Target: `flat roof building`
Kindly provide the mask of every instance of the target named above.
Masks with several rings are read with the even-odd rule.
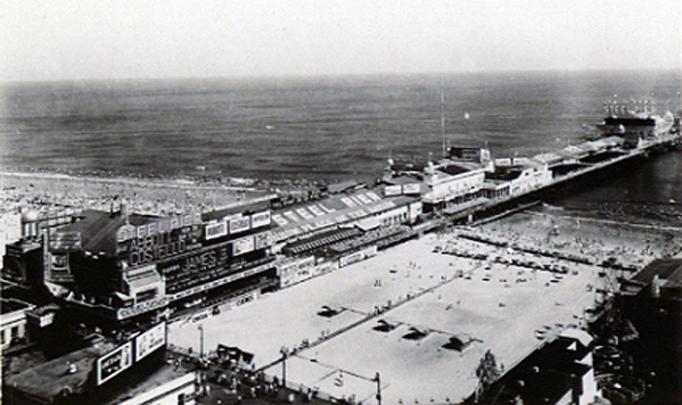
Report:
[[[0,330],[3,355],[6,355],[9,348],[14,345],[27,342],[29,338],[29,334],[27,328],[27,313],[35,307],[33,305],[19,300],[2,298],[0,301]]]

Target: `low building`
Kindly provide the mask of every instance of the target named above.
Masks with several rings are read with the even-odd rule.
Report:
[[[430,164],[425,170],[425,183],[428,189],[422,198],[426,211],[432,211],[440,209],[444,209],[451,205],[456,205],[480,197],[479,192],[482,188],[486,175],[486,167],[480,165],[472,162],[456,162],[445,158],[436,164]]]
[[[6,245],[3,260],[2,278],[8,282],[21,288],[30,289],[38,287],[43,284],[44,274],[44,253],[40,239],[23,239]]]
[[[658,259],[653,261],[632,278],[622,283],[620,294],[623,305],[623,316],[629,321],[636,332],[637,339],[629,342],[622,342],[621,347],[634,357],[635,364],[641,375],[655,376],[646,390],[644,399],[640,403],[677,403],[682,396],[682,386],[679,379],[682,374],[682,259]]]
[[[128,386],[122,393],[111,399],[109,403],[123,405],[195,405],[199,384],[197,380],[197,372],[188,372],[184,370],[168,366],[164,366],[148,377],[136,384]]]
[[[98,359],[117,347],[111,343],[100,343],[93,346],[80,350],[68,354],[25,369],[13,375],[3,378],[3,402],[7,401],[8,405],[57,404],[75,404],[94,388],[94,369]]]
[[[485,174],[487,182],[495,185],[495,190],[502,189],[502,194],[507,193],[503,188],[502,184],[508,184],[509,188],[508,195],[515,196],[533,191],[551,183],[553,176],[548,164],[534,159],[525,159],[523,164],[517,164],[505,167],[497,167],[494,172]]]
[[[167,325],[163,322],[115,341],[107,341],[101,336],[91,345],[48,360],[36,354],[26,358],[21,355],[12,359],[3,377],[3,397],[9,405],[40,404],[111,403],[110,399],[124,392],[131,392],[131,387],[142,381],[146,383],[145,390],[133,391],[127,400],[144,391],[153,390],[158,395],[183,389],[184,384],[176,383],[172,389],[167,386],[160,390],[155,389],[185,374],[165,365]]]
[[[592,355],[590,349],[592,337],[582,330],[568,329],[552,340],[546,342],[506,372],[477,398],[474,394],[466,400],[466,404],[540,404],[585,405],[592,404],[596,397],[601,397],[594,378]]]
[[[379,226],[392,226],[402,224],[414,223],[422,212],[422,204],[418,195],[403,195],[381,196],[383,186],[370,189],[360,190],[351,193],[338,195],[314,202],[275,211],[272,215],[273,222],[279,225],[272,229],[273,240],[276,244],[272,251],[279,252],[286,246],[318,236],[324,237],[325,233],[332,233],[342,227],[351,228],[357,225],[364,226],[374,221]]]
[[[656,123],[654,119],[650,117],[639,117],[625,114],[625,116],[610,116],[605,118],[603,122],[599,127],[603,135],[607,136],[611,136],[615,135],[625,137],[631,135],[644,138],[645,137],[654,135]]]
[[[27,325],[27,313],[31,311],[34,307],[33,305],[16,299],[6,299],[2,298],[0,301],[0,330],[2,346],[2,351],[7,351],[11,346],[28,342],[29,336]]]

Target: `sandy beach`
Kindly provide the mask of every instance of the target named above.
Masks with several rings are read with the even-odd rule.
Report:
[[[0,172],[0,261],[3,253],[5,244],[16,241],[20,236],[20,209],[30,209],[42,212],[62,207],[71,207],[91,209],[109,210],[112,203],[125,203],[130,212],[164,215],[195,210],[205,211],[217,206],[227,205],[268,194],[253,189],[204,184],[196,182],[156,179],[144,179],[120,177],[112,178],[86,176],[82,177],[70,175],[50,173],[30,173]]]
[[[55,174],[44,174],[0,172],[0,186],[2,190],[2,212],[15,211],[20,207],[40,208],[50,206],[67,206],[108,209],[114,197],[129,204],[129,211],[152,211],[163,214],[177,210],[206,209],[216,205],[224,205],[250,198],[264,195],[266,193],[252,189],[200,184],[192,181],[121,178],[105,178],[83,177]]]
[[[678,256],[682,251],[682,228],[671,226],[666,227],[586,218],[580,218],[553,214],[545,212],[529,210],[474,228],[474,232],[510,242],[517,245],[576,255],[601,261],[613,257],[623,264],[635,266],[640,268],[656,258]]]

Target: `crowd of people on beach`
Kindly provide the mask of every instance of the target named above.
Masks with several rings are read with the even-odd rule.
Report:
[[[552,253],[588,263],[599,264],[610,261],[615,261],[626,267],[640,268],[656,258],[665,257],[674,257],[682,252],[682,232],[676,233],[670,230],[660,229],[654,226],[647,226],[627,224],[602,224],[597,220],[556,218],[546,214],[541,216],[529,216],[526,221],[500,221],[468,230],[481,237],[511,245],[516,245],[528,250],[540,250],[546,253]]]

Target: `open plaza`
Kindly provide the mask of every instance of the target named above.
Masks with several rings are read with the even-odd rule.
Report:
[[[565,274],[494,262],[496,254],[510,254],[503,248],[456,238],[451,234],[430,234],[382,252],[378,256],[272,294],[233,310],[195,322],[190,319],[175,322],[169,329],[169,343],[185,349],[200,350],[200,324],[203,329],[205,350],[214,350],[219,343],[253,353],[256,368],[264,368],[267,374],[283,377],[282,348],[289,353],[286,363],[286,383],[316,389],[338,398],[352,397],[358,402],[374,398],[377,388],[373,378],[379,372],[384,403],[440,403],[457,402],[473,393],[477,384],[475,370],[485,352],[489,349],[506,369],[522,359],[545,339],[567,327],[580,327],[584,309],[594,305],[596,290],[605,284],[597,267],[516,252],[511,253],[541,265],[553,263],[571,270]],[[480,256],[476,259],[443,252],[448,247]]]

